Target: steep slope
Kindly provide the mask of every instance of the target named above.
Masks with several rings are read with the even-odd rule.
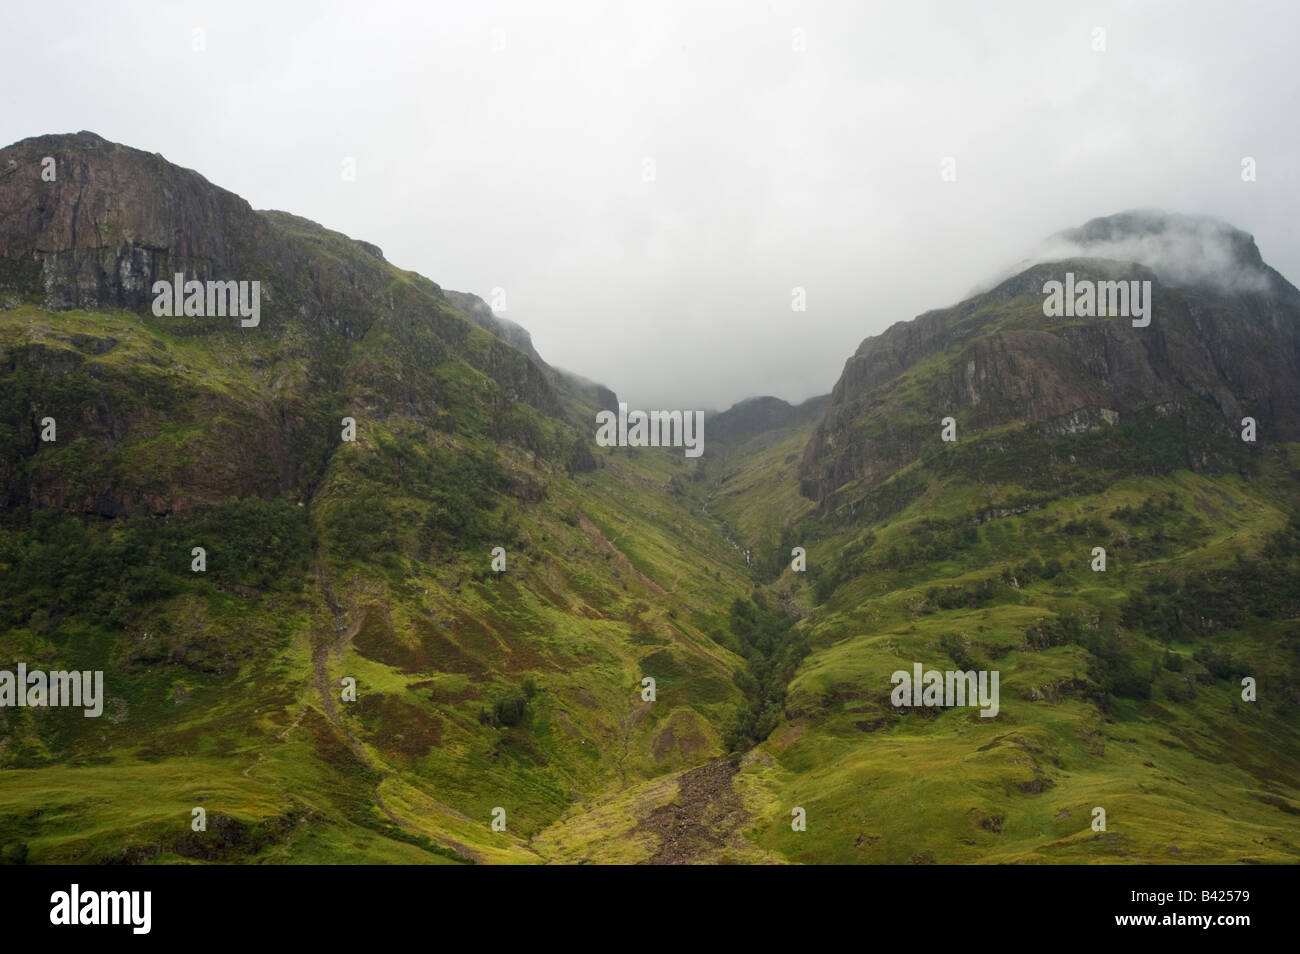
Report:
[[[1251,237],[1220,223],[1143,211],[1099,220],[1052,238],[1048,255],[982,294],[864,341],[830,396],[797,406],[762,397],[709,417],[707,455],[593,445],[594,411],[618,403],[612,390],[545,364],[524,329],[495,317],[484,302],[391,266],[378,249],[283,212],[262,212],[167,161],[84,133],[27,140],[0,152],[0,667],[104,669],[107,701],[97,720],[74,709],[0,708],[0,859],[33,861],[538,862],[1296,861],[1300,790],[1300,523],[1299,292],[1263,263]],[[893,707],[890,675],[915,665],[1001,672],[1000,709]],[[1043,283],[1074,278],[1152,281],[1153,319],[1045,317]],[[188,279],[261,283],[260,318],[154,315],[153,283],[180,272]],[[793,808],[806,809],[807,831],[791,830]],[[1241,440],[1244,416],[1256,419],[1256,441]]]
[[[0,334],[0,667],[103,669],[108,699],[101,719],[65,709],[0,709],[0,844],[32,861],[185,860],[347,861],[539,860],[526,841],[578,802],[705,764],[722,752],[719,728],[742,702],[731,676],[741,661],[711,636],[746,587],[741,563],[704,516],[678,505],[665,486],[681,458],[596,454],[590,421],[612,392],[544,365],[522,330],[494,320],[484,303],[387,264],[378,249],[283,212],[254,212],[239,198],[164,160],[84,133],[27,140],[0,152]],[[153,283],[179,272],[188,280],[260,281],[260,321],[245,327],[238,317],[155,316]],[[641,700],[643,677],[657,679],[656,701]],[[207,810],[207,831],[191,830],[193,808]],[[45,156],[55,159],[56,180],[42,180]],[[505,570],[493,569],[493,548],[504,548]]]
[[[1300,605],[1298,387],[1296,291],[1259,261],[1253,241],[1239,233],[1198,261],[1151,254],[1186,245],[1186,233],[1225,234],[1182,217],[1170,217],[1173,236],[1152,236],[1150,213],[1139,216],[1143,254],[1153,264],[1074,258],[1032,265],[987,293],[868,338],[848,364],[819,423],[730,462],[711,499],[755,559],[783,565],[770,589],[797,615],[810,649],[787,689],[783,721],[751,756],[738,782],[770,809],[751,834],[760,846],[806,862],[1139,861],[1182,862],[1297,861],[1295,814],[1300,808]],[[1127,318],[1046,318],[1043,285],[1069,271],[1079,279],[1118,276],[1153,280],[1155,309],[1149,327],[1134,327]],[[990,719],[971,707],[895,707],[891,674],[919,663],[926,669],[1000,671],[1000,710]],[[1118,248],[1128,219],[1083,229]],[[1230,283],[1206,265],[1227,259],[1238,269]],[[792,545],[807,550],[807,572],[790,569]],[[805,808],[807,831],[792,831],[790,811]],[[1257,419],[1257,441],[1242,440],[1244,416]],[[943,417],[956,418],[956,441],[943,441]],[[1106,829],[1093,829],[1096,808],[1106,810]],[[1097,569],[1095,546],[1106,548],[1106,570]]]
[[[1033,433],[1096,428],[1104,421],[1118,421],[1122,427],[1162,433],[1186,447],[1181,463],[1196,470],[1232,470],[1244,464],[1239,434],[1241,417],[1252,416],[1260,423],[1260,443],[1292,441],[1300,435],[1300,394],[1294,384],[1300,371],[1300,291],[1262,263],[1252,238],[1233,230],[1223,235],[1214,263],[1231,262],[1230,278],[1195,263],[1159,273],[1139,264],[1100,259],[1072,259],[1036,265],[956,307],[928,313],[865,341],[847,364],[802,462],[804,494],[830,507],[873,488],[934,444],[941,418],[955,416],[962,436],[1015,423],[1034,424]],[[1063,281],[1069,272],[1080,282],[1149,280],[1154,308],[1148,327],[1136,327],[1126,318],[1045,318],[1044,282]],[[1066,236],[1110,236],[1108,249],[1136,250],[1138,237],[1151,260],[1162,264],[1185,252],[1190,218],[1138,217],[1133,242],[1114,238],[1133,216],[1100,220]],[[1164,221],[1172,236],[1162,245],[1149,233]],[[1028,444],[1014,453],[1025,462],[1036,462],[1037,449]],[[1174,285],[1167,276],[1191,276]]]

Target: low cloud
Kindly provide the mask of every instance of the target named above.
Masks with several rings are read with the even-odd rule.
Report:
[[[1252,236],[1220,220],[1209,217],[1173,214],[1155,210],[1138,210],[1091,221],[1085,225],[1050,236],[1021,266],[1077,258],[1099,258],[1138,263],[1151,269],[1165,283],[1177,286],[1209,286],[1233,293],[1266,292],[1272,288],[1272,280],[1264,266]]]

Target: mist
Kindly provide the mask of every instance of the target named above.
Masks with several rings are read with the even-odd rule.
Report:
[[[1162,210],[1147,209],[1129,211],[1048,237],[1028,258],[1004,270],[997,280],[1010,277],[1033,264],[1087,258],[1134,262],[1152,269],[1163,282],[1178,286],[1207,286],[1225,293],[1267,293],[1273,290],[1273,279],[1256,259],[1257,249],[1251,248],[1251,236],[1215,218],[1166,213]],[[981,291],[998,284],[993,280]]]
[[[0,116],[0,141],[86,129],[190,167],[261,208],[285,209],[381,247],[389,260],[452,289],[476,293],[527,330],[545,360],[606,384],[635,407],[721,408],[750,395],[773,394],[794,402],[829,390],[861,339],[922,311],[951,304],[1013,263],[1043,254],[1043,240],[1090,219],[1137,207],[1211,216],[1254,235],[1265,261],[1294,282],[1299,278],[1297,72],[1291,66],[1300,15],[1292,4],[1077,4],[627,3],[125,3],[104,7],[54,2],[8,9],[0,49],[20,89]],[[1224,271],[1214,243],[1189,233],[1183,245],[1105,251],[1156,256],[1165,270]],[[1253,182],[1241,175],[1247,156],[1257,171]]]

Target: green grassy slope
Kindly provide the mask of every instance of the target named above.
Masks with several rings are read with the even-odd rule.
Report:
[[[1293,443],[1296,292],[1237,300],[1163,289],[1151,332],[1085,321],[1045,322],[1037,289],[1044,265],[962,305],[886,332],[852,357],[835,393],[796,408],[765,398],[718,416],[723,432],[696,461],[674,448],[598,449],[593,416],[614,394],[541,364],[522,330],[496,321],[484,304],[389,265],[378,250],[286,213],[263,213],[164,160],[83,135],[10,146],[29,165],[49,147],[81,158],[56,185],[10,175],[4,208],[44,210],[11,218],[0,274],[0,668],[103,670],[106,696],[100,719],[67,709],[0,707],[0,861],[48,863],[1029,862],[1295,862],[1300,851],[1300,444]],[[181,267],[203,276],[261,275],[268,297],[261,327],[150,315],[146,279]],[[927,669],[997,670],[1001,711],[893,707],[890,674],[918,663]],[[1257,445],[1237,440],[1234,417],[1272,412]],[[937,422],[951,412],[961,438],[942,443]],[[793,809],[806,811],[807,831],[791,830]]]
[[[974,483],[950,460],[933,455],[870,491],[861,521],[821,511],[798,493],[797,462],[810,425],[766,433],[694,462],[671,450],[598,450],[596,470],[570,474],[562,463],[513,444],[358,415],[358,441],[335,446],[307,499],[237,500],[162,517],[105,519],[35,511],[3,530],[4,657],[36,665],[106,669],[109,699],[102,720],[63,711],[5,710],[0,842],[32,861],[648,861],[666,842],[653,820],[676,805],[707,820],[690,860],[753,862],[1294,861],[1300,766],[1294,691],[1297,643],[1290,520],[1300,447],[1271,448],[1249,475],[1096,471],[1093,492],[1062,496],[1013,482]],[[196,405],[256,390],[238,364],[225,365],[135,316],[118,313],[50,314],[27,306],[0,314],[0,342],[59,353],[78,335],[119,339],[85,380],[121,382],[146,397],[186,366]],[[792,675],[779,725],[753,752],[740,745],[732,787],[697,791],[692,773],[728,751],[728,723],[749,704],[730,609],[756,587],[793,618],[810,651]],[[935,669],[996,668],[1002,673],[1000,716],[982,720],[975,710],[894,710],[889,675],[916,662]],[[166,475],[192,441],[212,441],[211,430],[158,417],[156,431],[117,451],[116,466]],[[36,454],[31,467],[87,478],[72,427]],[[189,573],[189,545],[209,544],[209,573]],[[789,547],[806,548],[808,572],[789,570]],[[1241,701],[1240,676],[1258,680],[1258,702]],[[208,811],[208,832],[190,831],[192,808]],[[1106,573],[1089,569],[1095,545],[1107,547]],[[790,830],[792,807],[807,809],[808,831]],[[641,701],[641,678],[657,679],[657,701]],[[341,678],[357,679],[357,702],[342,701]],[[491,571],[492,547],[506,548],[507,571]],[[1106,833],[1089,827],[1095,806],[1107,810]],[[494,808],[506,809],[506,832],[490,829]],[[556,426],[538,415],[529,425],[543,435]],[[1217,606],[1199,623],[1190,607]]]
[[[706,762],[722,752],[718,729],[740,700],[732,673],[742,662],[714,639],[731,599],[748,592],[742,561],[713,526],[669,488],[688,471],[680,452],[647,450],[606,455],[591,472],[571,474],[545,442],[565,438],[556,420],[515,405],[541,449],[486,439],[464,422],[450,433],[399,416],[356,413],[358,440],[334,445],[308,494],[199,505],[165,515],[137,514],[116,519],[18,508],[0,532],[4,625],[0,656],[30,665],[105,669],[108,700],[102,720],[63,710],[3,710],[0,840],[33,861],[180,860],[351,861],[538,860],[527,840],[581,801]],[[75,413],[60,407],[60,437],[27,457],[27,474],[56,473],[70,487],[174,476],[191,442],[219,442],[220,420],[182,424],[184,407],[257,405],[247,371],[173,336],[165,326],[125,313],[51,313],[26,306],[0,313],[0,338],[8,354],[75,352],[76,374],[55,371],[47,357],[24,364],[14,401],[49,400],[56,387],[99,389],[111,404],[135,394],[142,408],[127,442],[83,451]],[[77,352],[77,335],[120,342],[100,356]],[[186,404],[161,408],[172,380],[184,380]],[[190,572],[190,546],[207,547],[208,572]],[[193,807],[208,811],[208,838],[189,830]],[[452,364],[438,373],[461,376],[473,395],[476,371]],[[653,704],[639,694],[646,675],[658,681]],[[491,550],[505,548],[506,571],[491,570]],[[356,702],[341,699],[344,677],[357,681]],[[506,832],[489,827],[496,807],[506,809]]]
[[[1128,469],[1082,463],[1093,434],[1054,439],[1052,451],[1066,458],[1078,444],[1078,484],[1095,490],[1061,495],[1028,486],[974,482],[943,453],[979,454],[976,444],[1003,439],[996,433],[971,435],[964,448],[943,447],[872,491],[858,520],[799,507],[790,455],[807,433],[749,447],[749,459],[734,461],[710,497],[758,558],[787,562],[769,589],[784,597],[812,647],[789,687],[784,721],[747,762],[742,776],[768,810],[748,832],[753,843],[796,862],[817,863],[1121,862],[1294,862],[1300,858],[1300,713],[1294,687],[1300,674],[1300,593],[1296,544],[1297,446],[1262,448],[1251,476],[1171,471],[1155,476],[1138,460]],[[890,703],[891,673],[918,663],[931,670],[999,670],[1001,709],[997,718],[981,718],[977,708],[896,708]],[[773,548],[777,537],[808,550],[808,572],[791,572],[787,547]],[[1256,679],[1258,701],[1243,702],[1241,678]],[[1093,546],[1107,549],[1106,572],[1091,570]],[[790,811],[805,808],[807,831],[792,831]],[[1091,828],[1096,807],[1106,810],[1106,831]]]

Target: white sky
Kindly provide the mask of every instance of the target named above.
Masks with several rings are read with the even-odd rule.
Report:
[[[504,287],[507,317],[527,327],[546,360],[609,385],[635,407],[719,408],[756,393],[797,400],[829,390],[862,338],[919,312],[953,303],[1057,230],[1136,206],[1215,215],[1255,235],[1266,261],[1300,282],[1298,5],[1291,3],[792,3],[378,2],[2,3],[0,53],[6,75],[0,144],[47,132],[90,130],[189,167],[261,208],[284,209],[382,247],[389,261],[485,299]],[[1258,182],[1241,182],[1243,156],[1257,159]],[[940,160],[957,160],[957,182],[940,181]],[[790,310],[794,286],[806,288],[808,312]],[[339,175],[344,157],[357,160],[355,183]],[[1095,27],[1105,29],[1106,51],[1092,51]],[[655,162],[656,180],[642,181],[647,156]],[[795,29],[805,31],[806,51],[793,50]],[[195,28],[203,29],[206,50],[193,50]]]

